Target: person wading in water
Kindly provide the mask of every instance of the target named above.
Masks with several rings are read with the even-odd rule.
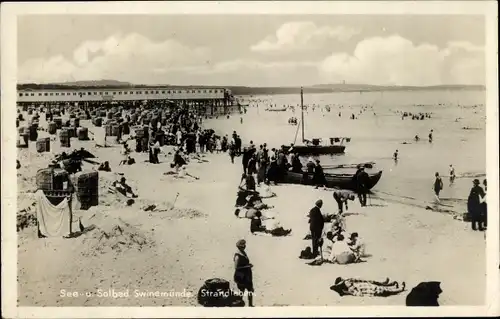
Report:
[[[450,185],[454,183],[455,177],[456,179],[455,171],[454,167],[450,164],[450,175],[449,177],[450,181]]]

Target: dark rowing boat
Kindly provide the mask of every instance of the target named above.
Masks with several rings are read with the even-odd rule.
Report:
[[[352,190],[356,190],[356,185],[352,174],[329,173],[325,173],[325,177],[327,182],[327,188],[336,188]],[[282,182],[288,184],[293,184],[312,185],[313,174],[309,173],[306,179],[305,172],[304,174],[288,171],[285,175]],[[368,189],[372,189],[379,181],[382,175],[382,171],[378,171],[377,173],[368,173],[370,181]]]
[[[343,154],[345,150],[345,145],[294,145],[292,152],[301,155],[324,155],[339,154]],[[291,146],[283,146],[283,150],[287,153],[289,153]]]

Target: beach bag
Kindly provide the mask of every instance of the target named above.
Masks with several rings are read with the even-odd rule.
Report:
[[[300,254],[299,259],[314,259],[315,257],[312,251],[311,247],[307,246],[304,250],[302,250]]]
[[[244,303],[242,297],[233,293],[230,288],[230,284],[227,280],[219,278],[213,278],[205,281],[203,286],[199,290],[197,296],[197,300],[199,304],[205,307],[233,307],[244,306]]]
[[[439,306],[438,300],[439,296],[442,292],[442,290],[440,286],[440,282],[434,281],[430,282],[422,282],[413,288],[406,298],[406,306]]]

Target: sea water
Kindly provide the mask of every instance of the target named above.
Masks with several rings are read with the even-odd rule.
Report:
[[[482,182],[486,169],[486,131],[485,92],[469,90],[456,91],[414,91],[313,94],[304,94],[304,105],[308,107],[304,114],[305,139],[320,138],[329,143],[329,137],[351,137],[350,143],[344,142],[346,146],[345,155],[320,156],[321,164],[326,167],[337,164],[375,162],[375,170],[383,170],[382,178],[373,190],[375,194],[390,194],[395,198],[412,198],[421,203],[429,203],[434,201],[433,184],[436,171],[443,177],[444,188],[441,193],[442,203],[446,203],[461,212],[465,211],[465,202],[472,184],[472,179],[478,177]],[[247,145],[251,139],[257,145],[267,143],[270,148],[292,143],[301,140],[301,125],[288,125],[288,119],[295,116],[300,122],[300,94],[244,97],[243,104],[249,104],[246,114],[232,115],[229,119],[221,117],[208,121],[207,126],[216,128],[221,132],[230,133],[235,130]],[[402,112],[421,113],[430,113],[432,117],[422,120],[412,120],[411,116],[402,119]],[[264,110],[275,103],[277,107],[293,105],[296,111],[270,112]],[[454,167],[457,178],[451,186],[448,177],[450,163]],[[399,160],[395,162],[392,155],[399,150]],[[429,144],[428,135],[433,129],[433,142]],[[419,142],[414,141],[415,134],[421,138]],[[351,114],[357,116],[355,120],[350,119]],[[325,106],[329,106],[330,112],[326,111]]]

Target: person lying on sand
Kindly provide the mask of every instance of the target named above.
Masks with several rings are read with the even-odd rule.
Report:
[[[198,163],[199,163],[210,162],[202,157],[205,157],[201,155],[196,153],[193,153],[189,155],[190,159],[193,159],[198,161]]]
[[[179,178],[185,178],[190,177],[196,180],[199,180],[199,177],[197,177],[188,173],[186,165],[183,165],[179,170],[176,176],[174,177]]]
[[[400,284],[394,280],[392,283],[388,277],[385,282],[380,282],[369,280],[364,280],[352,278],[343,279],[341,276],[335,279],[335,284],[330,287],[330,289],[336,292],[341,296],[349,295],[354,296],[362,297],[367,296],[374,296],[385,297],[398,294],[405,290],[405,281]]]
[[[251,234],[262,233],[269,234],[276,237],[281,236],[286,236],[291,233],[292,229],[284,229],[276,219],[264,219],[267,221],[263,226],[262,219],[262,214],[260,211],[256,211],[255,216],[251,219],[250,228]]]
[[[269,198],[276,197],[276,193],[272,192],[271,189],[270,185],[266,184],[262,184],[259,188],[258,193],[259,191],[259,196],[262,198]]]
[[[98,171],[102,171],[111,172],[111,168],[110,168],[108,160],[107,162],[106,160],[103,164],[102,162],[98,168]]]
[[[259,210],[266,209],[270,209],[275,207],[266,204],[262,202],[262,200],[258,194],[254,194],[247,197],[247,201],[246,205],[243,206],[246,208],[255,208]]]
[[[240,218],[244,218],[251,219],[257,216],[257,212],[259,212],[261,216],[261,220],[274,219],[274,217],[272,216],[268,216],[262,215],[262,212],[254,208],[237,208],[234,213],[236,217]]]
[[[194,176],[188,173],[186,165],[184,165],[180,167],[176,166],[175,167],[173,163],[172,162],[171,167],[175,169],[174,170],[168,171],[162,174],[165,175],[171,175],[175,177],[176,178],[183,178],[190,177],[196,180],[199,180],[199,177]]]
[[[129,193],[133,199],[138,197],[133,191],[131,187],[126,183],[126,179],[125,177],[121,177],[120,181],[114,181],[112,185],[114,189],[123,195],[127,197],[128,197]]]
[[[251,197],[248,197],[252,195],[257,195],[259,194],[255,191],[249,191],[242,187],[238,187],[237,197],[235,205],[235,207],[241,207],[246,205],[248,201],[247,199]]]

